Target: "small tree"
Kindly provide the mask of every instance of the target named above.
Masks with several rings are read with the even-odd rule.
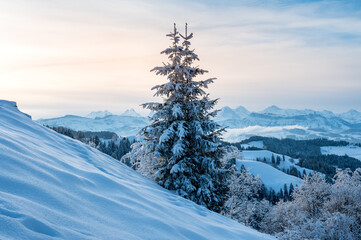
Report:
[[[242,165],[239,173],[234,174],[231,179],[230,184],[229,197],[225,203],[225,207],[222,212],[222,214],[228,217],[236,220],[254,228],[259,229],[260,224],[266,214],[270,210],[270,205],[268,201],[262,200],[264,188],[264,185],[259,177],[255,177],[251,174],[245,169],[244,165]]]
[[[220,141],[220,135],[224,130],[211,119],[216,116],[216,111],[212,110],[218,100],[211,100],[204,90],[215,78],[198,81],[193,80],[196,76],[203,75],[207,71],[193,65],[194,61],[199,61],[198,56],[190,49],[192,34],[187,34],[187,24],[184,36],[179,33],[174,24],[174,31],[167,35],[172,41],[172,45],[160,53],[168,56],[169,61],[162,66],[151,69],[158,75],[162,75],[167,77],[168,82],[151,88],[156,91],[155,96],[160,96],[164,99],[163,103],[144,103],[143,107],[152,110],[154,114],[150,119],[151,123],[141,131],[141,137],[145,140],[140,148],[145,149],[141,155],[145,156],[145,164],[142,157],[135,158],[137,166],[144,166],[146,172],[160,185],[175,192],[184,197],[215,211],[220,211],[226,196],[227,170],[223,169],[220,159],[223,153]],[[183,39],[182,45],[178,42]]]

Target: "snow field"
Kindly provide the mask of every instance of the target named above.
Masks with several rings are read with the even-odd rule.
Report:
[[[0,101],[0,239],[188,239],[275,239],[272,237],[258,232],[223,216],[210,211],[205,208],[171,193],[110,157],[77,141],[61,135],[34,122],[27,116],[16,109],[14,102]]]
[[[305,171],[307,175],[312,172],[314,172],[315,171],[305,168],[295,165],[298,163],[298,159],[294,159],[290,157],[285,155],[285,161],[281,160],[283,159],[283,155],[281,154],[274,153],[270,151],[266,150],[245,150],[241,152],[242,159],[247,160],[255,160],[260,159],[262,162],[265,157],[267,163],[272,163],[272,154],[276,160],[277,156],[281,158],[280,164],[276,166],[280,169],[286,169],[286,170],[293,166],[294,167],[303,174],[302,173],[305,169]]]
[[[262,181],[268,189],[273,189],[277,193],[282,189],[284,189],[284,184],[286,184],[288,190],[291,183],[295,187],[303,182],[303,180],[294,176],[289,175],[265,163],[251,160],[237,160],[237,167],[240,169],[243,164],[248,172],[249,171],[252,175],[256,176],[260,176]]]
[[[349,155],[347,156],[355,158],[361,161],[361,147],[354,145],[349,145],[347,146],[329,146],[321,147],[321,153],[325,155],[329,155],[332,154],[340,156]]]

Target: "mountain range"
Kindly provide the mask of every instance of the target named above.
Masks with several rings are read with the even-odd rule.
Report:
[[[254,135],[283,138],[304,139],[320,138],[321,137],[338,140],[346,140],[352,142],[361,142],[361,113],[355,110],[351,110],[344,113],[336,114],[327,110],[321,111],[317,111],[309,109],[300,110],[296,109],[283,109],[273,105],[259,112],[252,112],[241,106],[233,109],[229,107],[224,107],[219,111],[215,121],[228,130],[224,135],[224,139],[228,141],[239,141]],[[119,116],[106,111],[93,112],[84,117],[72,115],[67,115],[59,118],[39,119],[38,122],[44,125],[55,126],[63,126],[74,130],[87,131],[112,131],[121,136],[134,136],[140,129],[148,124],[147,117],[142,116],[133,109],[129,109]]]

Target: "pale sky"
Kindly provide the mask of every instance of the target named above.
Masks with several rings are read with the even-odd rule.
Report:
[[[235,107],[241,105],[255,112],[273,104],[285,108],[328,110],[343,112],[352,108],[361,111],[361,1],[266,1],[226,1],[205,0],[193,1],[131,0],[127,1],[113,0],[0,0],[0,99],[16,101],[21,110],[36,118],[61,116],[67,114],[84,115],[92,111],[103,110],[120,113],[129,108],[140,110],[139,105],[149,101],[155,101],[151,87],[166,81],[164,77],[157,76],[149,70],[167,60],[160,52],[171,44],[166,34],[171,31],[174,21],[182,32],[185,21],[189,23],[189,30],[194,33],[192,44],[200,58],[199,66],[210,71],[205,77],[215,77],[219,80],[208,88],[212,98],[220,98],[218,107],[228,106]]]

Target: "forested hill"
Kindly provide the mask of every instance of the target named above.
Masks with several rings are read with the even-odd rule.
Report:
[[[321,147],[330,146],[338,147],[343,146],[347,146],[350,144],[345,141],[336,141],[325,139],[299,140],[289,139],[281,139],[255,136],[237,143],[232,144],[241,149],[241,145],[256,141],[263,141],[263,149],[266,149],[275,153],[286,155],[299,160],[299,166],[311,169],[326,174],[331,179],[336,172],[336,168],[344,169],[349,168],[354,171],[357,168],[361,168],[361,161],[347,155],[341,155],[330,154],[326,155],[321,152]],[[360,147],[359,145],[355,145],[356,148]]]

